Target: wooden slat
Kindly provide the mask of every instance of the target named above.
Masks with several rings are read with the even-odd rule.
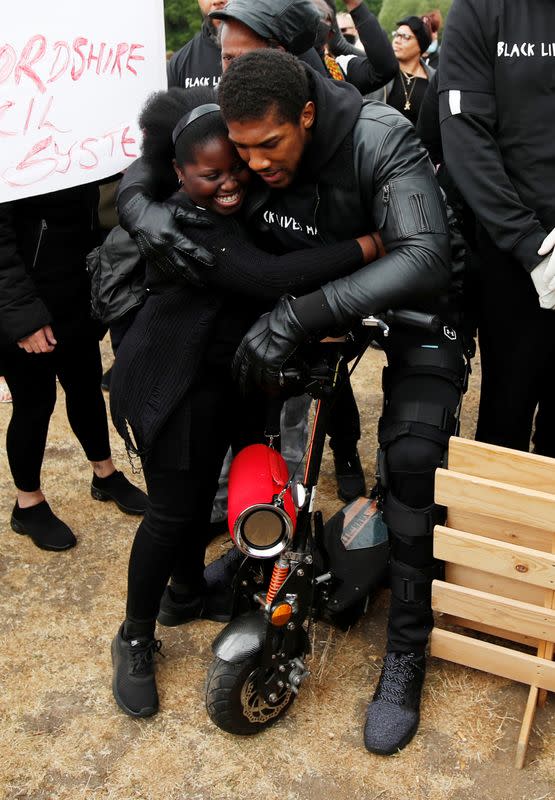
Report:
[[[446,524],[449,527],[503,541],[511,542],[516,544],[545,552],[552,553],[552,542],[555,535],[550,531],[540,530],[529,525],[517,524],[513,522],[485,516],[474,511],[471,506],[461,508],[448,508]]]
[[[496,575],[469,567],[453,564],[445,564],[445,578],[447,582],[504,597],[511,598],[543,607],[545,590],[541,588],[515,580]]]
[[[457,472],[545,492],[555,494],[555,460],[547,457],[516,450],[456,437],[452,437],[449,442],[449,469]]]
[[[555,663],[527,654],[444,630],[434,628],[431,635],[431,654],[436,657],[501,676],[515,681],[544,688],[550,691],[555,691]]]
[[[544,608],[512,599],[461,586],[457,586],[436,580],[432,585],[432,609],[497,627],[501,623],[504,628],[535,637],[541,640],[555,641],[555,610]]]
[[[465,628],[489,635],[496,638],[506,639],[512,642],[527,646],[535,650],[538,648],[538,639],[511,631],[507,631],[499,627],[487,625],[473,620],[469,620],[459,617],[447,614],[441,614],[437,619],[436,624],[443,628],[446,625],[457,626],[461,628]]]
[[[520,769],[524,766],[524,762],[535,714],[539,691],[537,686],[531,686],[523,718],[515,756],[515,768]]]
[[[440,526],[436,526],[434,532],[434,556],[439,559],[479,569],[487,568],[488,572],[543,587],[552,591],[555,587],[555,556],[541,553],[535,550]]]
[[[517,524],[530,525],[552,533],[555,517],[555,495],[528,489],[524,489],[499,482],[466,475],[438,468],[436,472],[435,487],[435,499],[437,503],[450,507],[478,507],[483,515],[507,520]]]

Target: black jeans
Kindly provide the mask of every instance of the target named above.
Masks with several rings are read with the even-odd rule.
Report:
[[[14,482],[18,490],[30,492],[40,489],[40,476],[50,419],[56,403],[56,377],[58,377],[65,393],[68,420],[89,461],[101,461],[111,457],[106,409],[100,386],[102,370],[99,343],[93,331],[68,339],[59,341],[52,353],[29,354],[18,348],[3,352],[1,358],[3,371],[13,398],[12,416],[8,427],[6,441],[8,459]]]
[[[153,448],[143,460],[149,500],[146,513],[136,533],[131,552],[128,575],[127,620],[153,630],[162,594],[172,572],[178,567],[180,571],[173,576],[192,595],[202,592],[204,584],[203,575],[207,530],[222,463],[229,446],[237,447],[263,440],[264,418],[264,404],[260,402],[249,403],[238,395],[232,382],[204,376],[191,389],[186,399],[171,416]]]
[[[481,357],[482,379],[478,424],[476,434],[478,440],[525,451],[529,450],[535,411],[534,452],[555,458],[555,311],[541,309],[532,280],[523,267],[508,255],[498,251],[483,232],[478,240],[482,267],[479,276],[479,308],[478,331]]]

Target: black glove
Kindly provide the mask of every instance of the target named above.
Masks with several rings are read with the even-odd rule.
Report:
[[[244,394],[256,385],[270,392],[278,390],[280,384],[280,374],[284,364],[296,350],[300,344],[307,340],[308,336],[292,309],[290,296],[282,296],[273,311],[261,316],[244,337],[235,354],[232,365],[233,374]]]
[[[154,201],[139,191],[119,211],[120,224],[134,239],[142,256],[161,271],[173,278],[180,278],[199,288],[204,288],[202,276],[205,269],[215,265],[215,257],[210,251],[188,239],[182,231],[181,226],[211,227],[212,223],[200,213],[193,210]]]

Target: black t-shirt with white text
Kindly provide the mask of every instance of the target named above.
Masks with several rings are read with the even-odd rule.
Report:
[[[555,226],[555,130],[555,3],[551,0],[454,0],[447,22],[440,57],[439,83],[442,135],[447,166],[476,215],[500,249],[512,253],[529,271],[540,262],[537,250],[542,240]]]

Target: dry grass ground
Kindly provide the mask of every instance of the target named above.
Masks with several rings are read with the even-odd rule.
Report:
[[[11,532],[8,524],[13,495],[1,436],[1,516],[0,611],[3,620],[0,650],[0,797],[12,800],[232,800],[325,800],[421,800],[545,800],[555,797],[555,704],[553,700],[538,714],[524,771],[513,770],[513,753],[526,697],[526,688],[488,675],[432,660],[425,688],[420,732],[400,755],[386,759],[370,756],[361,745],[364,710],[378,675],[383,648],[387,595],[385,591],[361,623],[345,634],[321,624],[315,627],[312,675],[286,718],[256,738],[234,738],[212,726],[204,710],[203,688],[212,639],[221,626],[199,621],[178,629],[161,629],[166,657],[158,665],[161,711],[153,720],[134,721],[119,711],[112,698],[109,644],[123,615],[127,561],[136,521],[121,514],[110,505],[94,502],[89,495],[90,474],[76,441],[69,432],[61,401],[53,420],[44,468],[44,487],[54,509],[71,525],[79,539],[76,549],[59,555],[39,551],[30,541]],[[372,473],[376,423],[380,408],[379,377],[382,355],[371,350],[357,373],[355,386],[365,422],[363,454],[368,476]],[[321,487],[320,504],[328,514],[338,507],[328,459]],[[464,411],[463,435],[472,435],[476,408],[477,378],[475,373]],[[114,448],[118,466],[127,466],[124,449],[114,434]],[[4,431],[11,411],[0,407],[0,429]],[[216,542],[209,555],[216,557],[226,543]]]

